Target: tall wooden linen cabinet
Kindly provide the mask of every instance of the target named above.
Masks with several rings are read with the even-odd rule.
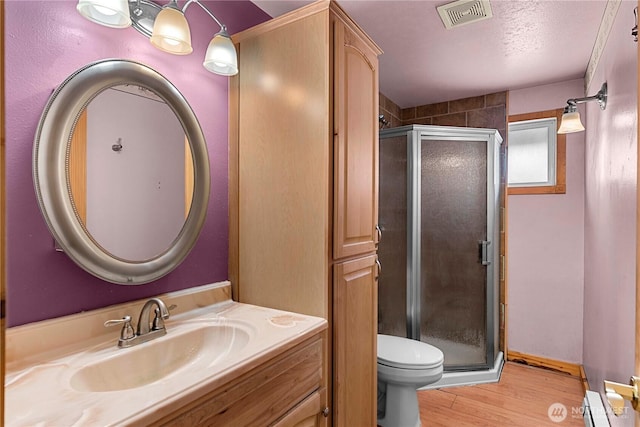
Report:
[[[334,1],[322,0],[232,36],[238,50],[240,73],[230,80],[229,139],[230,240],[229,273],[235,300],[322,317],[328,320],[329,328],[325,338],[324,388],[318,414],[312,425],[376,426],[377,249],[378,239],[378,56],[382,51]]]

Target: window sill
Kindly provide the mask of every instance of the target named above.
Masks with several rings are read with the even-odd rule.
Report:
[[[528,187],[511,187],[507,188],[507,195],[528,195],[551,194],[566,194],[566,185],[557,185],[555,186],[550,186]]]

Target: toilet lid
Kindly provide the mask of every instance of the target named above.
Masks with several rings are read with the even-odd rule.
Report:
[[[378,362],[384,365],[406,369],[422,369],[435,367],[443,364],[444,356],[441,350],[433,346],[423,342],[406,338],[386,335],[378,334],[377,339],[377,358]]]

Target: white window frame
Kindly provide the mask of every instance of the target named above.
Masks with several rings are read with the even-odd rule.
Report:
[[[517,147],[514,143],[514,137],[513,133],[519,131],[545,128],[547,137],[547,181],[541,181],[519,182],[516,183],[508,181],[508,187],[527,187],[552,186],[556,186],[556,158],[557,146],[556,137],[557,122],[556,117],[539,119],[514,122],[508,124],[509,139],[511,143],[512,150]],[[509,162],[509,170],[513,167]]]
[[[566,135],[562,134],[557,134],[557,128],[561,120],[563,109],[557,109],[538,112],[515,115],[509,115],[508,120],[507,143],[509,145],[509,134],[512,124],[516,124],[522,122],[527,122],[531,123],[533,127],[539,126],[542,120],[555,118],[556,130],[549,126],[549,132],[553,131],[553,135],[555,140],[555,147],[549,147],[549,156],[553,156],[553,161],[555,165],[549,176],[549,180],[545,183],[511,184],[508,183],[508,169],[507,172],[507,195],[514,195],[541,194],[566,194]],[[507,157],[509,147],[507,145]]]

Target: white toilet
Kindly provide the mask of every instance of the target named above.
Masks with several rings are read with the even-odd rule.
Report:
[[[377,339],[378,404],[378,425],[382,427],[416,427],[421,426],[416,389],[435,382],[442,378],[444,357],[441,350],[429,344],[414,340],[400,337],[378,334]]]

